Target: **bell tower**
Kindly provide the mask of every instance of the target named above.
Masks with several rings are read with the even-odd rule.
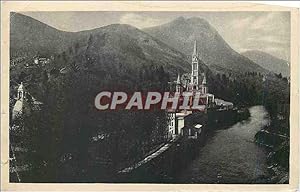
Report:
[[[199,80],[199,64],[197,48],[197,41],[195,40],[194,44],[194,48],[192,56],[192,68],[191,79],[191,83],[193,87],[193,90],[198,90]]]
[[[18,117],[24,114],[25,112],[27,115],[29,110],[28,107],[26,100],[25,101],[26,96],[24,88],[22,81],[17,90],[17,100],[13,108],[12,113],[12,120],[14,120]]]
[[[178,73],[178,75],[176,83],[176,92],[180,92],[181,94],[182,90],[181,85],[180,75]]]
[[[19,87],[18,86],[17,100],[23,100],[25,97],[24,87],[22,81]]]

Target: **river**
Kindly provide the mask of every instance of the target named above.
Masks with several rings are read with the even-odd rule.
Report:
[[[228,128],[214,131],[203,147],[199,147],[199,156],[189,164],[175,179],[176,183],[264,183],[268,175],[266,160],[268,154],[266,150],[254,143],[254,137],[257,132],[270,122],[269,121],[268,113],[263,106],[254,106],[249,109],[250,113],[249,119],[239,122]]]

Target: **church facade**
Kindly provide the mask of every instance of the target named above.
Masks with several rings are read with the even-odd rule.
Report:
[[[197,42],[195,41],[192,55],[192,59],[191,64],[192,68],[191,72],[186,74],[180,75],[178,73],[177,80],[172,84],[175,84],[175,92],[179,92],[181,96],[185,93],[189,93],[191,100],[190,105],[192,105],[192,100],[195,95],[200,95],[201,112],[206,113],[207,109],[214,106],[215,102],[215,98],[214,95],[208,92],[207,78],[205,73],[203,69],[200,65],[201,63],[198,52],[197,46]],[[173,137],[181,134],[181,130],[184,126],[184,118],[193,113],[193,110],[177,110],[172,112],[168,111],[168,126],[169,134]]]
[[[197,42],[195,41],[192,55],[191,66],[192,69],[190,73],[179,75],[178,73],[177,80],[169,84],[175,85],[175,89],[173,85],[170,89],[176,92],[179,92],[181,96],[186,96],[185,93],[189,93],[188,94],[190,98],[189,106],[192,106],[193,102],[193,99],[196,95],[200,97],[199,103],[201,107],[200,110],[192,111],[194,110],[183,110],[167,111],[168,119],[168,123],[169,137],[173,138],[179,135],[187,136],[189,138],[196,138],[201,132],[203,125],[199,124],[191,126],[186,126],[189,116],[193,113],[198,112],[203,113],[207,113],[208,108],[212,108],[214,110],[232,110],[234,107],[233,103],[219,99],[215,98],[214,94],[209,93],[209,90],[207,82],[207,78],[200,58],[199,57],[197,46]]]
[[[202,64],[201,63],[198,52],[197,46],[197,42],[195,40],[191,63],[192,69],[190,73],[184,74],[180,76],[178,73],[177,81],[175,82],[176,92],[180,92],[181,94],[184,92],[189,92],[193,94],[194,97],[196,93],[199,94],[203,104],[206,108],[212,106],[214,102],[214,95],[209,93],[208,91],[207,78],[205,73],[203,69],[203,67],[199,66]]]

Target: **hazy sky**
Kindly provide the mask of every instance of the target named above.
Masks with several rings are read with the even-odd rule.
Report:
[[[133,25],[138,28],[142,28],[154,26],[166,23],[177,18],[177,17],[182,16],[187,18],[192,17],[200,17],[206,19],[216,29],[232,48],[239,52],[250,50],[260,50],[286,60],[290,60],[290,16],[289,12],[23,12],[23,13],[58,29],[66,31],[78,31],[96,28],[115,23],[121,23]]]

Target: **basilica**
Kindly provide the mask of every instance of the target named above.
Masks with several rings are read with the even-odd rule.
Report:
[[[214,99],[214,95],[209,93],[208,91],[207,78],[205,73],[203,69],[204,68],[200,66],[200,60],[199,55],[197,49],[197,43],[195,40],[191,63],[192,67],[191,73],[187,73],[182,75],[180,75],[178,73],[177,80],[171,84],[175,84],[175,90],[176,92],[180,92],[181,94],[186,93],[191,93],[192,97],[198,94],[200,95],[200,99],[203,106],[203,110],[207,109],[208,107],[212,107],[215,102]]]
[[[208,92],[207,78],[202,66],[200,66],[201,62],[198,52],[197,47],[197,42],[195,41],[192,55],[192,59],[191,63],[192,67],[191,73],[188,73],[180,75],[178,74],[176,81],[169,84],[175,85],[175,90],[172,91],[178,92],[182,95],[188,94],[190,96],[190,100],[189,105],[192,106],[193,104],[192,100],[196,95],[200,96],[200,103],[202,107],[197,112],[203,113],[207,113],[207,109],[215,107],[217,100],[214,95]],[[179,135],[183,135],[186,131],[183,129],[187,129],[188,137],[197,137],[197,133],[201,132],[202,125],[196,125],[196,127],[188,128],[185,126],[185,122],[188,117],[189,116],[196,111],[192,109],[188,110],[167,110],[168,120],[168,126],[169,134],[168,134],[170,138],[174,138]]]

